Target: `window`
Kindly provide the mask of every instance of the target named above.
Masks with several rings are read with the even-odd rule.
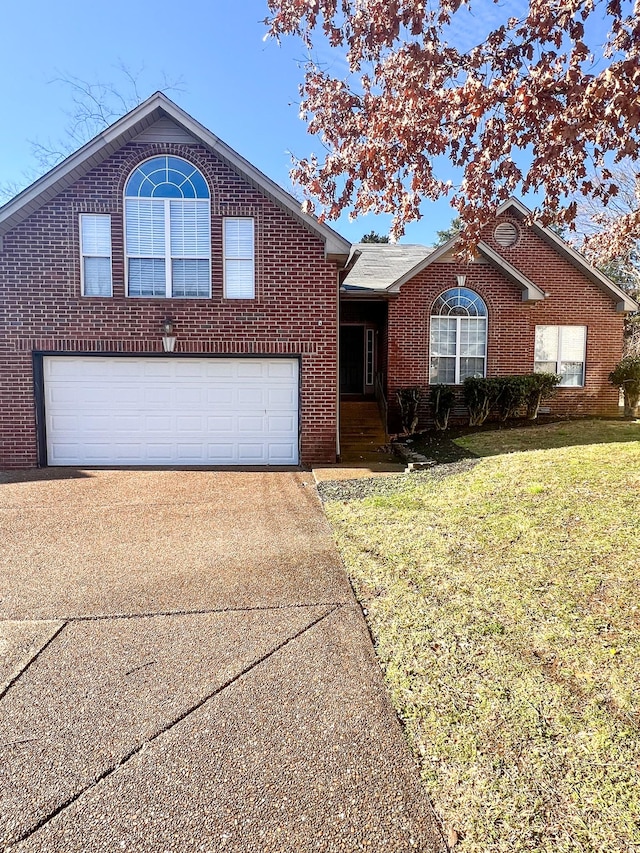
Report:
[[[459,384],[469,377],[483,377],[486,371],[487,311],[485,303],[475,292],[463,287],[456,287],[443,292],[434,303],[430,320],[430,384]]]
[[[233,299],[252,299],[255,295],[254,247],[254,220],[250,218],[224,218],[224,296]]]
[[[108,297],[112,295],[111,231],[111,215],[80,214],[81,281],[83,295]]]
[[[125,235],[128,295],[134,297],[206,298],[210,296],[211,256],[209,189],[203,176],[195,166],[180,158],[169,156],[160,156],[144,162],[132,172],[125,187]]]
[[[546,325],[535,327],[535,359],[534,368],[535,372],[548,372],[560,374],[562,378],[559,386],[570,387],[584,386],[584,372],[587,330],[585,326],[561,326]]]

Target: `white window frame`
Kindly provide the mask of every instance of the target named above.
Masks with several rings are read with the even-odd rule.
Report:
[[[580,324],[571,325],[543,324],[538,324],[535,328],[535,332],[536,338],[538,328],[557,328],[557,356],[555,373],[562,376],[562,367],[563,363],[582,363],[582,383],[578,385],[570,384],[565,384],[561,381],[558,387],[565,388],[583,388],[586,384],[586,358],[587,336],[588,326]],[[578,362],[574,359],[563,359],[563,331],[567,329],[575,330],[578,329],[583,329],[582,356],[581,362]],[[551,372],[547,371],[536,370],[536,365],[546,363],[549,361],[536,358],[535,343],[534,337],[534,372]]]
[[[81,213],[78,220],[79,226],[80,268],[81,292],[82,296],[88,298],[111,298],[113,295],[113,263],[112,259],[113,255],[112,241],[111,214],[87,213]],[[83,238],[83,220],[86,218],[98,218],[96,217],[104,218],[109,221],[109,246],[110,250],[109,255],[97,255],[88,253],[84,251]],[[110,284],[109,294],[105,295],[91,294],[87,295],[85,291],[85,258],[97,258],[109,258]]]
[[[481,315],[465,314],[430,314],[428,334],[429,340],[429,359],[427,368],[429,380],[429,385],[462,385],[460,364],[462,358],[482,358],[483,365],[482,378],[487,376],[488,332],[488,311],[485,300],[474,290],[468,287],[459,286],[443,291],[435,300],[434,305],[451,290],[467,291],[473,295],[474,301],[479,300],[484,309],[485,313]],[[436,356],[433,352],[432,330],[434,320],[455,320],[455,356]],[[470,322],[482,323],[484,327],[484,341],[483,354],[479,356],[461,356],[461,328],[463,320]],[[454,383],[449,383],[433,381],[431,375],[432,358],[447,359],[454,359]]]
[[[229,216],[223,218],[222,229],[223,255],[223,294],[225,299],[236,300],[246,300],[255,299],[256,295],[255,266],[255,218],[247,216]],[[247,221],[251,222],[252,228],[252,253],[251,257],[243,257],[237,256],[229,257],[228,253],[226,235],[226,223],[231,221]],[[252,292],[250,296],[245,295],[237,296],[228,293],[227,272],[227,260],[251,261],[252,265]]]
[[[487,317],[448,316],[436,315],[430,316],[430,324],[433,319],[439,319],[456,320],[456,325],[455,356],[433,356],[431,349],[431,327],[430,331],[429,366],[429,385],[451,384],[449,383],[440,383],[431,381],[431,361],[434,357],[451,359],[455,357],[455,376],[453,384],[458,385],[462,384],[460,376],[460,363],[462,358],[468,356],[461,356],[461,330],[462,320],[483,323],[485,331],[484,347],[482,356],[472,356],[472,358],[482,358],[483,362],[483,369],[482,378],[486,377],[487,363],[487,352],[488,326]]]
[[[212,251],[211,228],[211,195],[207,180],[199,168],[185,158],[175,155],[156,154],[141,161],[129,174],[125,183],[123,198],[123,226],[125,291],[127,298],[136,299],[185,299],[189,300],[206,299],[211,299],[212,293]],[[164,295],[141,296],[137,295],[129,296],[129,259],[149,256],[129,255],[127,243],[127,202],[131,200],[138,201],[146,198],[164,202],[164,237],[165,289]],[[208,291],[206,295],[190,296],[173,296],[173,290],[172,262],[174,258],[171,253],[171,223],[170,208],[171,202],[180,202],[184,204],[206,202],[207,202],[208,218],[209,249],[207,258],[203,257],[193,258],[193,260],[208,260]],[[150,160],[166,156],[174,156],[188,164],[198,171],[205,182],[209,191],[208,198],[183,199],[146,196],[126,196],[126,188],[130,178],[140,167]],[[176,259],[182,259],[179,255]]]

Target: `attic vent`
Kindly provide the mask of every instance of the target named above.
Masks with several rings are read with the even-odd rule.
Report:
[[[505,248],[511,247],[517,242],[519,234],[515,225],[509,222],[504,222],[497,225],[494,232],[494,238],[497,244]]]

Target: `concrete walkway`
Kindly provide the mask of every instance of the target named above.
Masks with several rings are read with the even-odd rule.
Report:
[[[0,850],[65,853],[126,850],[165,853],[197,851],[440,851],[444,848],[394,714],[390,708],[366,628],[334,548],[310,475],[298,473],[197,471],[46,471],[0,476]]]

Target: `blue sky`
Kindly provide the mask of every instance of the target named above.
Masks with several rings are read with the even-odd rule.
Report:
[[[25,174],[36,177],[30,141],[54,141],[63,136],[71,106],[71,90],[55,78],[73,76],[89,82],[106,81],[126,88],[117,66],[122,63],[139,76],[141,94],[145,96],[162,87],[164,79],[182,80],[182,90],[167,92],[179,105],[289,191],[290,152],[302,157],[319,148],[318,140],[308,135],[298,113],[298,85],[302,76],[303,46],[293,39],[279,46],[272,40],[264,41],[265,28],[262,22],[267,13],[265,0],[210,0],[199,5],[170,3],[166,0],[113,0],[103,5],[77,0],[32,0],[6,4],[3,13],[3,48],[0,54],[0,103],[2,111],[2,131],[0,135],[0,184],[25,181]],[[447,202],[425,205],[423,220],[409,226],[403,242],[431,243],[437,229],[447,227],[453,214]],[[366,216],[350,224],[345,215],[334,227],[353,242],[372,229],[386,234],[389,220],[385,217]],[[487,31],[492,18],[503,18],[506,7],[489,4],[489,17],[480,22]],[[469,37],[478,37],[477,19],[468,19]],[[521,4],[521,0],[512,0],[508,11]],[[336,62],[328,54],[319,58]]]

